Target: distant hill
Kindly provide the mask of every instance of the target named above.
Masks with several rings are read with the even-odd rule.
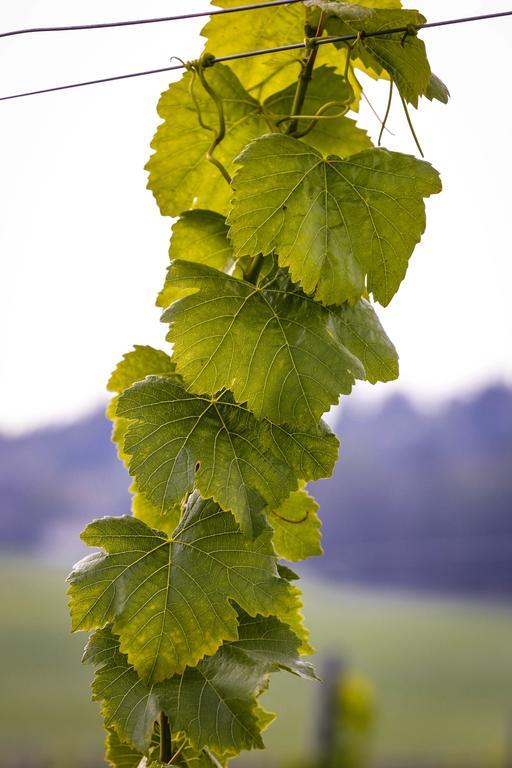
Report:
[[[423,414],[402,397],[391,398],[376,410],[365,410],[356,404],[342,404],[337,432],[342,440],[342,458],[332,479],[315,484],[313,491],[320,502],[325,535],[325,558],[310,560],[306,568],[333,580],[454,592],[486,594],[512,597],[512,390],[496,385],[466,402],[453,402],[433,413]],[[110,426],[100,412],[71,425],[34,432],[17,438],[0,437],[0,490],[3,510],[0,519],[0,546],[5,550],[46,550],[68,561],[79,554],[78,532],[92,518],[129,511],[129,478],[118,461],[110,439]]]
[[[110,440],[111,426],[101,411],[70,425],[41,430],[15,438],[0,437],[0,496],[2,500],[2,513],[0,517],[0,546],[11,551],[35,548],[41,550],[62,551],[63,557],[69,558],[66,552],[77,550],[75,543],[77,536],[87,522],[96,517],[126,514],[130,508],[128,489],[130,478],[117,458],[115,449]]]
[[[491,593],[512,596],[512,390],[497,386],[486,390],[468,402],[451,402],[433,414],[422,414],[405,399],[396,396],[384,403],[380,410],[368,412],[347,408],[342,411],[336,430],[342,440],[341,457],[332,479],[315,484],[313,491],[321,505],[325,539],[325,557],[315,562],[314,569],[330,578],[377,584],[477,593]]]

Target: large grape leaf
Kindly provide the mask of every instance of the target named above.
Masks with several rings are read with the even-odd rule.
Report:
[[[283,426],[257,419],[244,407],[236,403],[228,392],[214,398],[189,394],[177,377],[150,377],[125,391],[119,399],[117,414],[120,418],[135,420],[126,433],[123,450],[131,456],[130,473],[135,477],[139,489],[152,503],[163,511],[171,508],[195,488],[205,498],[213,498],[224,509],[234,514],[244,532],[251,536],[260,531],[264,521],[261,509],[266,505],[276,508],[297,485],[298,478],[309,480],[330,475],[337,456],[337,440],[324,424],[308,429]]]
[[[213,133],[200,125],[195,106],[189,92],[192,74],[188,71],[179,82],[171,84],[168,90],[162,94],[158,106],[158,113],[164,122],[159,126],[151,145],[155,151],[146,166],[149,173],[148,187],[153,193],[163,215],[176,216],[192,208],[202,208],[225,213],[229,204],[230,188],[217,168],[206,159],[206,153],[212,142]],[[247,93],[235,75],[227,66],[217,64],[203,73],[209,84],[223,101],[226,124],[226,136],[216,150],[215,156],[228,170],[233,170],[233,159],[249,141],[268,130],[262,115],[260,104]],[[216,105],[200,84],[196,82],[195,93],[201,110],[203,123],[217,130],[219,119]]]
[[[262,748],[261,731],[270,719],[258,706],[257,697],[267,687],[270,673],[283,669],[310,679],[315,677],[312,667],[299,659],[299,640],[292,630],[273,617],[265,618],[258,616],[252,619],[240,613],[240,640],[222,645],[214,655],[201,660],[195,668],[188,668],[179,675],[149,686],[141,680],[120,647],[118,639],[109,627],[95,632],[89,641],[83,660],[97,667],[93,687],[93,698],[102,703],[102,712],[108,727],[115,730],[119,738],[143,752],[149,748],[156,718],[161,710],[168,714],[173,732],[183,732],[196,751],[207,747],[220,755],[237,753],[243,749]]]
[[[238,639],[237,613],[229,601],[234,600],[251,615],[287,614],[291,593],[289,583],[278,576],[270,527],[254,540],[247,539],[239,529],[232,515],[220,509],[215,503],[192,496],[180,523],[170,538],[132,517],[104,518],[91,523],[81,535],[85,543],[106,551],[87,556],[77,564],[70,575],[70,604],[73,631],[101,628],[111,621],[124,651],[142,679],[149,683],[156,682],[197,663],[204,655],[214,653],[223,640]]]
[[[431,72],[424,43],[415,34],[392,33],[373,37],[364,35],[357,41],[353,51],[354,57],[360,59],[363,65],[378,73],[384,70],[392,77],[404,99],[417,106],[418,97],[426,93],[430,80]],[[417,27],[425,23],[425,17],[416,10],[369,8],[335,0],[306,0],[305,5],[320,8],[328,14],[326,27],[329,34],[334,36],[355,35],[359,33],[371,33],[391,29]],[[346,48],[346,43],[338,43],[342,47]]]
[[[321,524],[317,514],[319,507],[315,500],[305,490],[300,490],[293,493],[286,499],[278,510],[273,510],[269,516],[269,520],[274,530],[273,543],[275,549],[279,556],[293,562],[297,562],[313,556],[321,555],[323,551],[321,545]]]
[[[304,39],[305,13],[301,3],[294,5],[261,9],[245,12],[213,16],[201,33],[207,38],[207,51],[217,56],[299,43]],[[300,49],[235,60],[230,65],[249,91],[253,91],[258,98],[264,98],[288,86],[296,80],[300,71],[299,62],[303,53]],[[330,64],[339,67],[343,72],[345,59],[332,45],[322,45],[318,51],[317,65]],[[369,7],[397,8],[401,6],[400,0],[364,0],[363,4]],[[251,4],[254,0],[214,0],[214,4],[220,8],[228,8]]]
[[[354,120],[347,117],[332,117],[340,114],[342,110],[342,102],[350,103],[353,98],[353,89],[342,76],[336,73],[335,68],[323,65],[315,69],[307,91],[302,113],[309,117],[315,115],[319,109],[329,102],[335,103],[318,121],[316,125],[308,134],[308,143],[324,154],[351,155],[369,148],[373,145],[365,130],[357,126]],[[269,97],[264,104],[264,108],[276,122],[291,114],[296,87],[292,84],[285,89]],[[297,125],[300,132],[311,126],[312,120],[300,119]]]
[[[349,394],[356,378],[365,378],[365,371],[359,359],[351,353],[352,340],[346,333],[342,343],[336,331],[339,327],[344,333],[343,314],[348,313],[349,321],[356,313],[349,307],[339,308],[335,314],[340,316],[339,324],[333,325],[329,309],[307,297],[291,283],[285,274],[278,272],[263,281],[258,287],[205,266],[179,261],[172,264],[167,279],[168,297],[186,295],[171,306],[161,319],[172,324],[168,339],[174,343],[174,358],[178,371],[192,391],[206,392],[213,395],[224,388],[231,389],[239,402],[247,402],[250,409],[259,417],[265,417],[275,422],[312,426],[331,405],[336,403],[341,393]]]
[[[430,164],[410,156],[381,149],[371,149],[345,159],[332,156],[326,158],[305,143],[285,135],[267,135],[251,143],[237,159],[241,165],[233,181],[234,196],[229,217],[231,239],[238,257],[278,251],[280,266],[289,267],[293,281],[300,282],[306,294],[315,292],[317,300],[330,304],[357,300],[367,289],[382,305],[389,303],[405,275],[409,259],[425,228],[425,208],[423,198],[441,191],[440,177]]]

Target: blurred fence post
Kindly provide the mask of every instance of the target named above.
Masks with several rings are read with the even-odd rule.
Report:
[[[344,729],[339,710],[339,688],[342,683],[344,674],[344,665],[340,656],[328,656],[325,660],[321,671],[322,683],[317,724],[317,743],[318,763],[322,766],[330,766],[333,762],[333,757],[336,753],[336,749],[339,739],[340,729]]]

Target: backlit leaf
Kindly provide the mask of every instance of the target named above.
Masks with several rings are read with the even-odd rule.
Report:
[[[255,414],[278,422],[313,423],[337,400],[340,393],[349,393],[354,377],[365,378],[373,383],[395,379],[398,375],[398,356],[369,302],[362,299],[353,306],[348,305],[325,307],[307,297],[281,273],[273,273],[261,280],[258,287],[215,270],[185,262],[175,262],[170,266],[165,289],[167,300],[179,299],[163,316],[163,321],[172,324],[168,339],[174,342],[174,360],[187,385],[194,391],[203,391],[213,395],[223,388],[230,388],[240,402],[246,402]]]
[[[137,381],[143,380],[149,375],[175,375],[174,363],[167,353],[149,346],[135,345],[133,350],[123,356],[110,378],[107,387],[109,391],[119,394],[126,388]],[[163,511],[157,508],[145,497],[138,492],[137,486],[134,482],[130,488],[132,495],[132,511],[134,515],[151,527],[161,530],[167,533],[172,533],[178,522],[181,510],[179,504]],[[107,410],[107,415],[114,423],[112,437],[118,448],[118,456],[127,466],[130,458],[124,453],[123,446],[125,435],[130,423],[128,420],[116,417],[116,412],[118,397],[114,397],[111,401]]]
[[[338,341],[349,349],[361,362],[365,371],[365,377],[370,383],[385,382],[397,379],[399,374],[398,355],[396,349],[385,332],[372,305],[366,299],[362,299],[352,306],[345,303],[342,307],[329,307],[333,334]]]
[[[263,748],[260,732],[273,719],[258,706],[257,697],[267,687],[270,674],[282,668],[310,679],[315,677],[312,667],[299,659],[299,640],[291,629],[274,618],[256,617],[252,619],[240,613],[240,640],[222,645],[214,655],[202,659],[195,668],[188,668],[181,674],[149,686],[142,681],[119,647],[119,641],[109,627],[94,633],[87,646],[84,661],[94,664],[97,669],[93,685],[94,699],[102,702],[102,712],[109,728],[114,729],[121,738],[143,752],[149,747],[156,719],[160,711],[166,711],[173,732],[182,732],[196,751],[208,747],[219,755],[237,753],[243,749]]]
[[[230,601],[235,601],[251,615],[276,615],[289,610],[290,584],[278,576],[272,542],[272,530],[268,529],[252,542],[241,533],[232,515],[221,510],[214,502],[192,497],[180,524],[170,538],[132,517],[106,518],[91,523],[81,535],[85,543],[106,551],[87,556],[76,565],[69,578],[70,605],[74,631],[101,628],[112,621],[115,634],[120,636],[121,650],[125,652],[141,678],[150,683],[159,681],[195,664],[206,654],[213,654],[224,640],[235,640],[238,636],[237,614]]]
[[[405,35],[402,32],[376,36],[364,36],[356,43],[353,53],[354,57],[377,72],[384,70],[392,77],[404,99],[417,106],[418,97],[426,93],[431,74],[424,43],[414,34]],[[306,0],[306,6],[322,8],[328,15],[326,27],[329,34],[334,36],[355,35],[361,32],[370,33],[387,29],[417,27],[425,23],[425,17],[416,10],[369,8],[335,0]],[[346,43],[337,43],[341,47],[346,48]]]
[[[308,143],[324,154],[337,154],[341,156],[351,155],[371,147],[372,144],[365,130],[359,128],[353,120],[346,116],[332,117],[341,113],[344,102],[349,104],[353,98],[352,86],[331,67],[322,66],[315,69],[307,91],[302,114],[308,116],[314,116],[320,108],[331,101],[334,105],[319,119],[315,127],[307,135]],[[263,107],[278,119],[291,115],[295,91],[295,86],[291,84],[288,88],[268,98]],[[307,129],[313,121],[302,118],[298,124],[299,131]]]
[[[233,181],[234,194],[232,210],[228,219],[230,234],[237,257],[277,251],[280,265],[289,268],[293,280],[300,283],[307,294],[315,292],[316,299],[328,304],[357,300],[367,289],[381,304],[388,305],[405,275],[409,259],[425,228],[425,210],[423,198],[440,191],[441,185],[438,173],[427,163],[410,156],[381,149],[371,149],[345,159],[332,156],[326,158],[304,143],[288,136],[267,135],[251,143],[237,159],[241,165]]]
[[[146,345],[134,345],[134,349],[124,355],[111,375],[107,385],[108,391],[120,394],[125,389],[137,381],[141,381],[148,375],[172,375],[175,369],[169,355],[162,351]]]
[[[158,128],[151,145],[154,151],[146,167],[149,172],[148,187],[153,193],[163,215],[177,216],[192,208],[209,209],[222,213],[227,211],[230,194],[230,187],[217,168],[206,159],[206,154],[215,134],[200,125],[195,106],[189,94],[192,74],[187,72],[180,81],[172,84],[161,96],[158,107],[158,114],[164,121]],[[228,171],[233,169],[233,160],[246,144],[267,129],[259,103],[248,94],[235,75],[227,66],[216,64],[213,68],[207,69],[204,74],[209,84],[223,101],[226,123],[226,136],[215,152],[216,158],[226,166]],[[205,124],[216,130],[219,120],[216,104],[197,81],[195,92]]]
[[[119,394],[126,388],[138,381],[144,380],[149,375],[173,375],[175,371],[175,366],[168,354],[151,346],[135,345],[133,350],[125,354],[111,375],[107,385],[109,391]],[[107,409],[107,417],[114,422],[112,437],[118,448],[118,454],[121,461],[126,464],[127,458],[122,449],[125,433],[128,427],[128,421],[116,418],[116,412],[118,397],[113,397]]]
[[[304,10],[300,4],[230,14],[213,16],[201,32],[207,39],[207,50],[217,56],[278,46],[300,42],[304,35]],[[301,51],[287,52],[236,60],[231,63],[232,68],[248,90],[255,89],[256,97],[272,93],[290,84],[298,77]],[[214,5],[220,8],[227,8],[251,4],[254,0],[214,0]]]
[[[309,480],[329,475],[337,457],[337,440],[324,424],[307,429],[277,425],[265,420],[260,422],[245,408],[236,403],[228,392],[216,398],[194,395],[188,392],[177,378],[151,377],[125,391],[118,401],[117,416],[135,421],[125,434],[124,449],[131,457],[130,472],[135,478],[139,489],[152,503],[163,511],[182,501],[189,492],[195,489],[205,498],[213,498],[227,511],[232,511],[245,533],[251,536],[260,531],[263,523],[263,506],[278,507],[283,499],[297,487],[298,478]]]
[[[211,211],[205,210],[192,210],[184,213],[173,226],[171,243],[169,256],[171,260],[184,259],[191,262],[196,262],[210,266],[222,271],[228,271],[234,264],[232,247],[228,239],[228,228],[224,217]],[[170,302],[164,288],[158,296],[157,305],[165,308]]]
[[[170,269],[167,284],[177,291],[190,287],[197,292],[177,302],[163,316],[164,321],[172,323],[169,338],[174,344],[174,353],[179,372],[192,390],[214,394],[224,388],[231,388],[239,402],[247,402],[250,409],[259,417],[266,417],[275,422],[314,425],[331,404],[337,402],[340,392],[349,393],[356,377],[364,378],[364,370],[359,362],[330,332],[330,311],[298,292],[285,276],[277,274],[258,287],[208,268],[186,262],[175,262]]]
[[[314,556],[322,555],[321,538],[321,524],[317,514],[319,507],[313,498],[304,490],[300,490],[291,494],[283,503],[279,509],[272,512],[269,516],[269,520],[274,530],[273,540],[275,549],[280,556],[290,561],[295,562]]]
[[[138,491],[136,482],[135,481],[129,489],[132,494],[132,512],[135,517],[143,522],[150,527],[163,532],[170,536],[174,531],[178,524],[182,513],[182,508],[180,504],[176,504],[169,510],[162,510],[151,503],[149,499]]]

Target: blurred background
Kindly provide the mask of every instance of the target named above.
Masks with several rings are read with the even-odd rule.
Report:
[[[446,191],[428,204],[428,228],[399,295],[380,315],[401,356],[401,380],[390,385],[361,387],[328,416],[343,445],[334,477],[311,488],[321,505],[325,555],[302,566],[306,614],[324,683],[318,686],[277,674],[263,703],[280,715],[267,734],[268,752],[241,757],[241,767],[334,766],[341,768],[511,768],[512,756],[512,409],[510,194],[510,142],[509,54],[512,19],[425,31],[432,67],[453,92],[449,107],[425,102],[413,119],[427,158],[441,171]],[[89,673],[79,662],[85,636],[70,637],[63,581],[72,563],[82,555],[78,533],[91,518],[127,513],[129,480],[116,458],[104,412],[104,385],[114,364],[135,342],[164,347],[164,330],[153,302],[164,276],[171,221],[161,218],[146,187],[144,165],[157,119],[154,105],[170,78],[159,76],[0,104],[0,324],[3,345],[0,360],[0,585],[0,767],[5,768],[95,768],[101,764],[102,738],[97,706],[89,703]],[[172,54],[189,60],[201,52],[200,21],[135,29],[0,39],[0,95],[167,65]],[[164,15],[208,8],[205,0],[117,0],[70,4],[62,0],[21,0],[0,4],[0,29]],[[468,0],[464,3],[424,0],[420,7],[431,20],[508,9],[503,0]],[[386,145],[402,151],[416,151],[401,112],[391,114]],[[384,113],[387,86],[366,83],[373,108]],[[375,138],[380,124],[367,104],[359,117]]]

